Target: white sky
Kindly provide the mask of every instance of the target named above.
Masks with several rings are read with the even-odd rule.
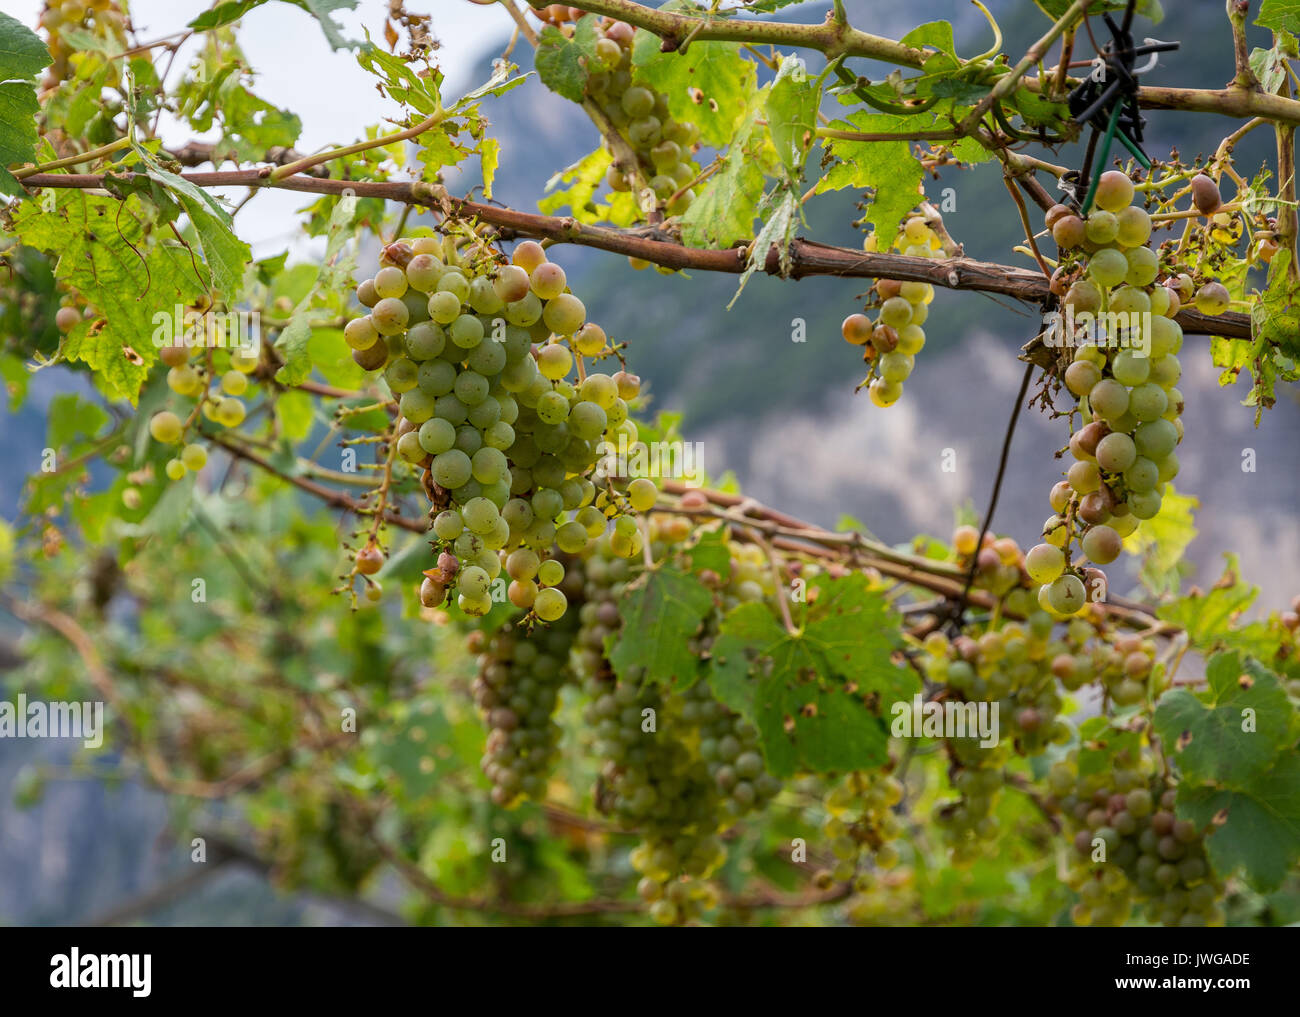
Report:
[[[357,64],[353,50],[332,51],[315,20],[300,8],[273,0],[244,17],[239,27],[239,43],[257,75],[253,90],[261,97],[299,116],[303,126],[297,148],[307,153],[360,140],[365,127],[401,113],[396,104],[377,93],[373,78]],[[464,0],[415,0],[409,5],[413,11],[432,13],[433,34],[445,44],[434,56],[446,76],[444,95],[451,100],[478,84],[469,75],[484,57],[503,49],[514,25],[500,6],[480,6]],[[266,191],[259,195],[237,219],[240,237],[252,245],[255,257],[274,255],[288,243],[295,257],[307,256],[314,247],[301,236],[295,211],[312,199],[304,194]],[[130,9],[140,42],[150,41],[174,33],[212,4],[205,0],[131,0]],[[363,27],[382,45],[386,0],[361,0],[356,11],[339,11],[334,16],[347,38],[364,39]],[[4,0],[4,11],[34,29],[42,5],[40,0]],[[174,147],[194,138],[188,127],[163,119],[159,132],[165,143]],[[173,84],[198,47],[192,40],[177,56],[169,81]]]

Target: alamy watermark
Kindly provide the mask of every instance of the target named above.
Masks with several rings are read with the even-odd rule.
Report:
[[[676,441],[629,442],[627,434],[619,433],[617,447],[609,441],[601,441],[597,446],[597,469],[606,477],[617,476],[631,479],[642,478],[667,478],[702,483],[705,477],[703,458],[702,442]]]
[[[89,702],[58,702],[28,701],[25,694],[19,693],[16,703],[0,700],[0,738],[65,738],[82,740],[87,748],[97,748],[103,744],[103,701]]]
[[[1045,313],[1042,318],[1044,344],[1052,348],[1074,348],[1090,346],[1131,349],[1144,358],[1149,355],[1151,346],[1151,313],[1147,311],[1087,311],[1075,312],[1072,304],[1066,304],[1064,310]]]
[[[72,947],[68,954],[59,953],[51,956],[51,972],[49,981],[51,988],[120,988],[132,990],[132,996],[139,998],[148,997],[151,992],[151,954],[82,954],[78,947]]]
[[[894,703],[890,711],[894,716],[890,733],[897,738],[978,738],[981,747],[990,748],[999,742],[999,703],[946,701],[942,702],[925,702],[918,693],[911,701],[901,700]]]

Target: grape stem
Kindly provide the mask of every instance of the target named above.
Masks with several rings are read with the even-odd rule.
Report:
[[[1074,26],[1086,12],[1092,0],[1076,0],[1038,41],[1034,43],[1011,71],[1000,78],[989,93],[981,99],[960,124],[960,129],[966,133],[972,131],[995,104],[1009,96],[1028,70],[1040,61],[1057,38]]]
[[[1009,457],[1009,453],[1019,415],[1027,393],[1035,364],[1026,363],[1019,391],[1013,404],[1013,409],[1005,434],[997,471],[988,508],[984,516],[978,540],[965,576],[961,597],[957,605],[956,622],[959,629],[963,623],[970,590],[976,573],[979,555],[996,509]]]
[[[372,510],[357,499],[303,477],[288,474],[274,466],[269,460],[231,441],[223,435],[204,435],[211,441],[225,449],[234,456],[259,467],[334,507],[346,510],[360,516],[370,514]],[[382,512],[383,521],[408,531],[422,534],[428,530],[429,524],[428,519],[413,519],[401,515],[385,507]]]
[[[1017,207],[1022,225],[1032,254],[1044,275],[1050,280],[1052,271],[1046,263],[1037,245],[1024,201],[1017,187],[1010,176],[1004,173],[1003,181]]]
[[[414,126],[398,132],[309,156],[278,167],[270,171],[268,179],[274,182],[304,171],[310,168],[353,154],[410,140],[441,123],[449,114],[440,104],[434,113]]]
[[[13,176],[19,180],[40,173],[44,173],[88,162],[111,155],[131,146],[131,139],[125,136],[107,145],[96,148],[83,153],[48,162],[19,169],[13,171]]]
[[[697,248],[664,238],[661,231],[651,228],[622,229],[584,224],[572,218],[541,215],[452,197],[439,187],[423,182],[374,182],[295,176],[271,182],[261,169],[182,174],[183,178],[199,187],[268,186],[310,193],[338,194],[349,188],[360,197],[375,197],[427,206],[443,213],[477,219],[501,228],[503,237],[523,235],[620,253],[665,267],[742,274],[747,264],[734,248]],[[928,282],[944,288],[996,293],[1038,305],[1047,296],[1048,284],[1041,274],[1016,267],[959,258],[937,260],[868,252],[797,238],[787,248],[786,270],[780,252],[774,244],[761,268],[767,274],[792,278],[820,275],[860,278],[882,278]],[[1211,316],[1183,307],[1176,319],[1185,333],[1249,339],[1251,335],[1250,317],[1237,313]],[[103,174],[36,174],[22,181],[26,188],[46,187],[92,189],[103,187]]]

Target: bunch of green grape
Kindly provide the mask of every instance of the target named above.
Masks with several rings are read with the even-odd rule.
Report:
[[[399,406],[396,454],[425,474],[434,504],[433,532],[447,558],[421,590],[425,605],[437,604],[454,585],[458,606],[469,616],[482,616],[492,608],[492,586],[504,568],[509,574],[508,600],[546,623],[565,615],[564,568],[552,551],[578,555],[627,504],[599,507],[591,473],[608,448],[634,444],[639,437],[626,403],[638,393],[639,380],[629,373],[586,373],[582,358],[612,355],[604,330],[587,319],[584,304],[568,290],[564,272],[535,241],[518,244],[509,265],[474,237],[464,251],[451,239],[421,238],[386,246],[379,271],[357,288],[358,299],[370,312],[349,322],[344,333],[358,364],[370,371],[381,371]],[[635,518],[617,519],[615,547],[629,555],[640,552]]]
[[[1038,588],[1026,570],[1026,557],[1012,538],[986,535],[977,555],[979,531],[966,524],[954,530],[953,545],[958,561],[966,565],[975,556],[975,585],[992,591],[1000,598],[1002,613],[1027,619],[1028,633],[1018,625],[1004,626],[1002,634],[1012,633],[1012,653],[1019,657],[1022,637],[1029,635],[1030,656],[1035,666],[1047,666],[1067,691],[1074,691],[1097,681],[1117,705],[1126,706],[1141,702],[1160,689],[1151,686],[1162,670],[1156,659],[1156,644],[1152,639],[1117,631],[1102,614],[1070,617],[1063,637],[1042,643],[1057,616],[1043,608],[1032,591]],[[936,680],[947,681],[947,661],[960,659],[959,645],[970,647],[964,635],[951,645],[942,635],[931,634],[924,644],[930,658],[922,665]],[[956,672],[960,691],[966,693],[968,659]],[[1056,725],[1050,730],[1038,728],[1051,741],[1060,731]],[[975,639],[975,647],[991,641],[985,632]],[[976,681],[973,689],[982,690],[986,687]],[[1035,707],[1039,722],[1044,717]]]
[[[1053,619],[1043,611],[1034,611],[1024,623],[1005,622],[993,627],[978,626],[952,640],[937,631],[926,636],[921,667],[933,681],[942,683],[966,702],[986,702],[997,706],[1000,739],[1010,739],[1020,755],[1040,755],[1050,744],[1067,742],[1071,736],[1069,728],[1059,717],[1063,704],[1052,667],[1055,658],[1072,650],[1069,643],[1053,638]]]
[[[684,876],[703,881],[725,861],[725,850],[716,835],[719,827],[718,789],[705,764],[691,748],[692,726],[685,722],[672,699],[656,686],[617,681],[599,677],[586,680],[585,690],[590,699],[584,718],[594,731],[596,755],[602,759],[603,807],[622,823],[638,831],[643,841],[631,854],[632,865],[644,876],[637,890],[651,905],[651,917],[666,924],[682,922],[711,906],[704,884],[695,884],[701,893],[679,901],[669,894],[670,886]]]
[[[1177,795],[1151,753],[1144,753],[1138,766],[1080,776],[1077,750],[1049,770],[1049,787],[1073,837],[1068,883],[1080,896],[1070,915],[1078,925],[1118,925],[1127,920],[1134,902],[1142,905],[1148,920],[1170,926],[1224,925],[1223,886],[1210,867],[1205,854],[1204,832],[1193,821],[1177,819],[1174,810]]]
[[[1175,318],[1191,280],[1176,279],[1172,285],[1156,282],[1161,268],[1158,254],[1147,245],[1153,228],[1149,214],[1134,203],[1134,183],[1121,171],[1102,173],[1096,191],[1096,207],[1084,219],[1061,204],[1048,211],[1046,220],[1063,258],[1051,285],[1061,296],[1062,311],[1075,316],[1075,335],[1062,325],[1055,333],[1071,350],[1071,361],[1063,374],[1066,387],[1077,399],[1084,424],[1071,436],[1069,447],[1075,461],[1050,494],[1053,515],[1044,526],[1043,541],[1026,554],[1026,571],[1040,587],[1040,605],[1061,617],[1078,613],[1088,601],[1104,598],[1104,573],[1086,574],[1072,552],[1075,542],[1083,557],[1099,566],[1115,561],[1121,553],[1123,539],[1159,512],[1166,485],[1178,474],[1179,462],[1175,449],[1183,437],[1183,396],[1176,386],[1182,372],[1177,357],[1184,340]],[[1216,302],[1198,297],[1198,306]]]
[[[222,427],[234,428],[242,424],[248,413],[243,398],[250,390],[250,376],[259,366],[259,354],[256,349],[241,347],[171,345],[159,350],[160,362],[168,368],[166,379],[169,389],[183,400],[192,401],[180,414],[169,408],[153,413],[148,425],[151,437],[162,444],[180,446],[179,451],[164,467],[167,478],[174,481],[205,467],[209,455],[203,443],[186,440],[195,433],[198,415]],[[224,341],[210,334],[207,339],[213,342]]]
[[[852,345],[864,347],[864,359],[870,366],[869,373],[859,387],[866,385],[872,402],[881,407],[892,405],[901,397],[904,382],[913,370],[916,356],[925,344],[926,337],[922,327],[928,316],[928,308],[934,297],[934,287],[926,282],[880,279],[873,286],[880,305],[875,323],[864,313],[854,313],[843,321],[841,328],[843,338]],[[923,216],[913,215],[907,222],[892,246],[906,256],[928,258],[944,256],[940,238]],[[877,238],[873,233],[864,241],[864,249],[875,252],[878,248]]]
[[[978,737],[954,738],[945,740],[950,759],[950,781],[959,796],[956,800],[946,802],[935,810],[934,819],[949,847],[950,857],[954,864],[967,865],[979,857],[998,837],[1000,826],[995,811],[1005,785],[1004,768],[1010,757],[1009,741],[1001,740],[991,747],[981,746]]]
[[[706,681],[697,681],[692,687],[682,692],[681,716],[685,722],[695,725],[700,737],[698,752],[721,797],[719,808],[725,825],[761,809],[780,791],[780,781],[766,772],[757,728],[718,700]]]
[[[985,532],[981,543],[979,530],[967,523],[954,528],[951,546],[958,563],[964,567],[974,565],[973,586],[985,589],[1009,601],[1008,607],[1019,614],[1027,614],[1030,606],[1021,596],[1024,555],[1016,541],[1008,536],[996,536],[990,532]]]
[[[475,702],[482,712],[489,729],[481,768],[494,786],[490,795],[495,804],[509,808],[524,799],[539,800],[545,797],[546,781],[557,757],[561,729],[553,718],[561,688],[572,678],[568,657],[579,625],[573,611],[555,624],[530,630],[508,622],[491,635],[478,630],[471,633],[470,649],[480,649],[478,673],[472,687]],[[571,571],[565,588],[581,590],[581,572]]]
[[[1103,629],[1099,631],[1081,618],[1071,618],[1068,628],[1070,645],[1054,657],[1051,663],[1052,670],[1067,691],[1074,691],[1091,682],[1099,682],[1113,702],[1119,706],[1135,705],[1158,693],[1159,689],[1151,687],[1159,678],[1162,668],[1156,661],[1156,645],[1154,640],[1135,634],[1123,634]]]
[[[621,623],[618,605],[643,567],[613,552],[613,533],[594,541],[582,562],[585,579],[579,629],[571,659],[590,699],[583,716],[593,733],[595,754],[606,761],[602,772],[608,809],[644,836],[632,862],[643,875],[638,890],[656,921],[680,924],[715,906],[716,896],[704,881],[726,856],[716,835],[747,814],[763,808],[780,790],[780,782],[765,771],[757,729],[716,699],[706,682],[700,681],[679,693],[617,680],[604,656],[608,640],[616,637]],[[734,562],[725,585],[717,575],[702,577],[716,588],[720,605],[763,596],[750,549],[736,548],[744,562]],[[653,517],[649,528],[652,560],[663,560],[682,547],[692,528],[683,517]],[[710,620],[711,635],[696,637],[703,652],[716,632],[716,620]]]
[[[700,167],[691,159],[699,139],[699,129],[694,123],[674,120],[669,113],[667,97],[645,83],[635,81],[631,55],[635,29],[625,22],[604,19],[596,30],[595,56],[596,66],[588,68],[587,92],[635,154],[636,167],[612,165],[605,176],[610,189],[625,193],[638,184],[636,178],[653,192],[656,201],[668,215],[681,215],[695,197],[692,185],[700,174]]]
[[[864,868],[870,862],[879,870],[891,869],[898,864],[900,857],[896,843],[904,834],[904,823],[893,810],[902,800],[904,788],[900,781],[882,770],[869,772],[855,771],[827,789],[822,802],[826,815],[823,828],[836,861],[833,870],[817,873],[813,880],[817,886],[826,888],[836,881],[843,883],[852,881],[855,892],[867,892],[874,884],[872,874]]]

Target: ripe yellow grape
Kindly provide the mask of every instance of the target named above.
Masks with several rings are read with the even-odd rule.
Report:
[[[646,478],[638,478],[631,481],[628,486],[628,497],[633,509],[639,512],[645,512],[654,507],[658,496],[658,490],[654,482]]]
[[[204,446],[197,444],[188,444],[183,448],[180,458],[182,464],[187,470],[198,472],[207,464],[207,451]]]
[[[170,411],[160,411],[152,416],[149,423],[150,434],[156,440],[165,444],[174,444],[180,440],[183,432],[183,425],[178,416]]]
[[[231,370],[222,375],[220,386],[223,392],[233,396],[242,395],[247,390],[249,383],[247,376],[236,370]]]

